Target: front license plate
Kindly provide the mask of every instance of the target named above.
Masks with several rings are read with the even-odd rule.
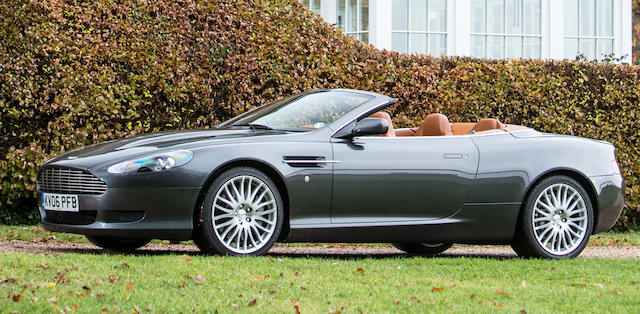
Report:
[[[62,194],[46,193],[42,193],[42,206],[44,210],[75,212],[79,212],[79,203],[77,195]]]

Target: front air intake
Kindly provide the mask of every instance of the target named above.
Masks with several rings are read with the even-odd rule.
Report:
[[[87,171],[68,168],[62,168],[57,167],[53,168],[46,168],[41,171],[38,176],[38,187],[41,192],[71,194],[80,194],[97,195],[104,194],[107,188],[106,183],[97,177]]]

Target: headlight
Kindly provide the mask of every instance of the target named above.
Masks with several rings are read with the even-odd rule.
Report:
[[[117,174],[137,172],[140,171],[150,171],[157,172],[181,166],[189,162],[193,158],[193,153],[188,150],[180,150],[171,152],[158,154],[137,159],[123,162],[113,165],[108,168],[108,172]]]

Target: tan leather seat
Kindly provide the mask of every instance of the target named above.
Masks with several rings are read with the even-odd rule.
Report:
[[[376,112],[369,117],[374,118],[379,118],[384,119],[388,121],[388,129],[387,133],[382,136],[390,137],[394,137],[396,136],[392,120],[389,114],[388,114],[384,112]]]
[[[453,135],[452,133],[451,124],[448,119],[444,114],[429,114],[421,125],[416,132],[416,136],[446,136]]]
[[[478,132],[487,130],[498,129],[504,129],[505,125],[501,123],[498,120],[494,119],[487,118],[479,120],[472,129],[474,131]]]

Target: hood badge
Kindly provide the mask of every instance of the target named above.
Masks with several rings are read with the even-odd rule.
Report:
[[[66,159],[76,159],[79,157],[75,156],[70,156]]]

